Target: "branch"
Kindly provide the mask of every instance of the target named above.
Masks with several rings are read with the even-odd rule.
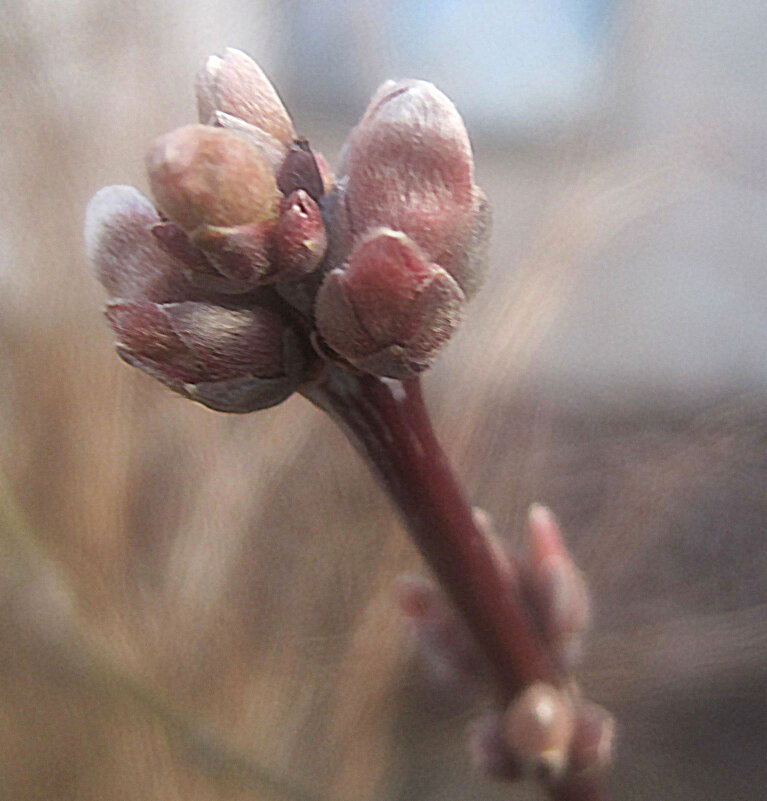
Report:
[[[507,704],[525,689],[538,682],[560,688],[569,678],[560,672],[518,589],[503,574],[491,543],[475,521],[471,507],[435,435],[423,399],[419,377],[402,381],[359,374],[328,364],[319,380],[303,388],[303,394],[339,424],[389,493],[415,543],[492,668],[503,703]],[[547,787],[554,801],[608,801],[600,772],[546,780]]]

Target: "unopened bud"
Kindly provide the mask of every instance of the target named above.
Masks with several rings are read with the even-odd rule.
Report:
[[[287,112],[274,87],[259,66],[246,53],[228,47],[222,57],[214,55],[207,59],[197,78],[197,96],[200,122],[209,125],[216,111],[231,115],[259,128],[287,149],[294,138],[293,125]]]
[[[273,256],[276,266],[272,280],[287,281],[295,281],[314,271],[324,256],[327,242],[322,218],[317,204],[304,190],[298,189],[290,194],[283,202],[280,216],[272,234]]]
[[[597,704],[581,699],[577,704],[575,715],[575,725],[570,754],[570,769],[572,773],[593,772],[602,772],[610,765],[613,756],[615,737],[615,720],[609,712]]]
[[[352,231],[359,236],[372,227],[383,226],[404,232],[424,250],[430,259],[440,264],[455,251],[456,245],[466,237],[471,221],[474,198],[472,150],[463,122],[451,101],[430,83],[411,80],[385,84],[374,97],[360,122],[349,137],[342,166],[348,177],[346,205]]]
[[[300,140],[290,149],[281,166],[277,176],[277,185],[280,191],[287,197],[297,190],[304,190],[317,203],[325,191],[322,177],[318,163],[306,140]]]
[[[86,255],[97,277],[112,297],[130,299],[143,299],[155,302],[192,299],[197,292],[188,279],[186,270],[189,266],[184,259],[170,253],[159,244],[152,232],[161,221],[153,205],[135,189],[129,186],[110,186],[102,189],[91,199],[86,210],[85,233]]]
[[[531,507],[528,517],[529,554],[528,559],[528,582],[531,599],[547,637],[562,666],[568,671],[578,663],[583,647],[583,640],[591,621],[591,607],[589,591],[585,579],[574,563],[566,547],[556,518],[547,508],[536,504]]]
[[[209,226],[197,236],[196,240],[218,272],[236,287],[252,288],[269,281],[274,268],[270,257],[271,239],[275,224],[271,220],[226,228]]]
[[[417,577],[403,576],[398,578],[396,585],[397,603],[404,617],[410,621],[420,659],[435,684],[442,689],[447,688],[454,694],[467,696],[478,689],[489,675],[489,669],[464,621],[455,611],[439,588],[430,581]]]
[[[574,716],[571,702],[558,690],[548,684],[536,683],[525,690],[513,700],[505,714],[505,730],[509,747],[518,760],[531,769],[555,777],[561,775],[567,767],[567,760],[574,729]]]
[[[152,192],[162,213],[195,238],[204,236],[207,227],[230,227],[267,221],[276,218],[278,194],[274,177],[269,164],[259,149],[245,139],[227,130],[199,125],[191,125],[176,130],[155,140],[147,156],[147,168]]]
[[[128,363],[141,369],[181,394],[219,411],[246,412],[275,405],[291,394],[301,380],[303,361],[296,337],[280,316],[261,307],[233,310],[209,304],[192,302],[161,304],[139,301],[111,303],[106,310],[107,317],[116,335],[118,353]]]
[[[333,270],[326,278],[317,297],[316,318],[319,330],[328,345],[354,365],[367,372],[397,378],[407,377],[426,369],[458,326],[462,318],[464,297],[456,282],[441,268],[428,260],[418,246],[402,233],[380,228],[363,240],[352,254],[346,268]]]

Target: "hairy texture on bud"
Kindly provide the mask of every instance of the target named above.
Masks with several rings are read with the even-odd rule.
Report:
[[[176,130],[155,140],[147,156],[147,167],[151,189],[161,211],[195,239],[204,238],[207,227],[230,227],[267,221],[276,218],[278,195],[275,179],[269,164],[259,149],[245,139],[227,130],[199,125],[191,125]]]
[[[197,97],[200,123],[210,124],[216,111],[238,118],[260,129],[287,149],[295,137],[291,120],[274,87],[259,66],[246,53],[228,47],[222,57],[214,55],[207,59],[197,78]]]
[[[296,337],[277,314],[262,308],[232,310],[209,304],[192,302],[163,304],[121,301],[108,305],[106,315],[117,337],[118,354],[128,363],[141,369],[179,393],[219,411],[246,412],[275,405],[291,394],[301,380],[303,361]]]
[[[153,234],[154,227],[161,224],[160,218],[152,204],[135,189],[128,186],[110,186],[102,189],[91,199],[86,210],[85,229],[86,255],[97,277],[111,296],[128,299],[143,299],[156,302],[193,299],[199,294],[187,277],[188,264],[162,247]]]
[[[532,770],[542,771],[551,776],[559,776],[565,771],[574,728],[574,717],[571,703],[561,692],[549,685],[536,683],[525,690],[512,701],[505,714],[505,728],[507,741],[511,751],[520,762]]]
[[[296,281],[314,271],[318,266],[324,256],[327,243],[323,221],[317,204],[303,188],[294,191],[283,201],[281,214],[272,234],[272,254],[277,267],[272,280],[287,281]]]
[[[350,257],[347,268],[334,270],[326,278],[317,297],[316,318],[319,331],[331,348],[358,368],[371,373],[397,378],[407,377],[426,369],[462,320],[464,294],[453,279],[436,264],[429,262],[421,250],[405,234],[381,228],[364,239]]]
[[[492,226],[492,208],[483,191],[476,186],[469,233],[452,253],[446,254],[441,264],[444,268],[456,281],[465,293],[467,299],[472,299],[484,282],[488,268],[488,251]]]
[[[473,161],[470,143],[462,119],[449,99],[430,83],[411,80],[384,84],[371,102],[361,121],[351,134],[342,164],[348,177],[346,205],[352,232],[358,236],[371,227],[383,226],[404,232],[424,249],[430,259],[442,264],[444,260],[450,260],[469,230],[474,202]]]

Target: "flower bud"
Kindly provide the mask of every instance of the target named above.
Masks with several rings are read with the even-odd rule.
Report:
[[[290,395],[302,378],[303,360],[297,338],[280,316],[261,307],[233,310],[209,304],[192,302],[159,304],[144,301],[120,302],[109,304],[106,315],[117,337],[117,352],[126,362],[143,370],[179,393],[219,411],[232,412],[247,412],[277,404]]]
[[[287,149],[295,137],[290,118],[274,87],[258,65],[247,54],[232,48],[226,48],[223,58],[213,54],[206,61],[197,78],[197,97],[200,123],[209,124],[216,111],[236,117],[260,129]]]
[[[320,333],[331,348],[358,368],[371,373],[397,378],[407,377],[426,369],[462,320],[464,295],[453,279],[439,265],[429,262],[418,246],[402,233],[386,229],[373,231],[354,251],[345,269],[337,269],[328,274],[318,294],[315,314]]]
[[[156,302],[192,299],[198,294],[187,276],[190,265],[163,248],[153,234],[153,229],[161,220],[152,204],[131,186],[110,186],[102,189],[91,199],[86,210],[85,229],[86,255],[97,277],[111,296],[128,299],[143,299]]]
[[[273,280],[288,281],[298,280],[316,269],[324,255],[327,242],[322,218],[317,204],[302,188],[293,192],[283,201],[281,214],[272,234],[273,257],[276,264]]]
[[[277,175],[277,184],[279,189],[286,197],[299,189],[304,190],[317,203],[324,192],[324,184],[318,163],[306,140],[299,140],[290,150],[284,160]]]
[[[551,776],[560,776],[567,767],[568,754],[574,730],[574,718],[572,704],[560,691],[547,684],[536,683],[525,690],[512,701],[505,714],[505,728],[508,745],[512,752],[521,763],[536,771],[542,771]]]
[[[198,245],[204,249],[208,259],[222,276],[235,287],[251,288],[268,282],[274,269],[270,256],[271,238],[275,226],[272,220],[231,227],[208,227],[196,237]]]
[[[489,675],[489,668],[465,622],[455,611],[439,588],[431,582],[417,577],[400,576],[396,584],[397,602],[401,612],[411,625],[420,659],[430,676],[440,688],[448,688],[455,696],[468,695],[480,688]]]
[[[615,720],[609,712],[597,704],[584,700],[578,700],[575,712],[575,728],[570,753],[570,769],[572,773],[602,772],[610,765],[613,756],[615,737]]]
[[[368,228],[383,226],[404,232],[424,250],[430,259],[441,264],[455,253],[470,230],[474,202],[473,161],[470,143],[462,119],[449,99],[430,83],[411,80],[384,84],[371,102],[361,121],[351,134],[343,159],[343,168],[348,176],[346,205],[352,232],[361,236]]]
[[[579,661],[583,648],[583,641],[591,620],[591,607],[590,596],[585,579],[574,563],[566,547],[556,517],[545,507],[534,504],[528,513],[528,534],[529,546],[527,583],[532,602],[548,640],[562,667],[570,671]]]
[[[274,177],[267,160],[256,146],[231,131],[199,125],[191,125],[176,130],[155,140],[147,156],[147,167],[151,189],[161,211],[195,240],[204,240],[207,227],[232,227],[276,219],[278,194]]]

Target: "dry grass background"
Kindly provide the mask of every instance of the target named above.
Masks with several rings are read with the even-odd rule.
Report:
[[[392,511],[341,434],[300,398],[247,418],[220,416],[179,400],[117,361],[98,311],[102,298],[83,261],[81,235],[83,208],[103,183],[143,183],[141,156],[147,139],[192,117],[190,79],[201,57],[237,29],[206,17],[207,8],[81,0],[68,6],[4,1],[0,36],[1,136],[0,347],[4,380],[0,402],[3,481],[35,532],[37,545],[12,545],[6,497],[0,587],[0,800],[215,801],[274,797],[207,747],[183,745],[146,702],[113,681],[95,679],[69,626],[68,603],[117,664],[234,750],[326,801],[525,798],[472,776],[462,749],[468,711],[435,695],[412,665],[409,642],[392,608],[391,583],[398,572],[421,568]],[[466,329],[427,381],[427,393],[444,440],[475,500],[491,512],[502,530],[517,538],[528,503],[542,499],[559,511],[596,593],[597,629],[583,677],[591,695],[616,710],[621,726],[615,783],[619,799],[757,799],[765,782],[767,659],[766,428],[763,398],[728,395],[681,407],[648,397],[617,405],[551,395],[525,382],[525,372],[583,269],[594,269],[594,255],[622,226],[684,192],[687,162],[666,147],[609,159],[582,154],[554,176],[539,155],[516,173],[491,154],[478,160],[500,221],[490,286]],[[329,130],[322,145],[332,152],[338,132]],[[501,267],[518,264],[510,281]]]

